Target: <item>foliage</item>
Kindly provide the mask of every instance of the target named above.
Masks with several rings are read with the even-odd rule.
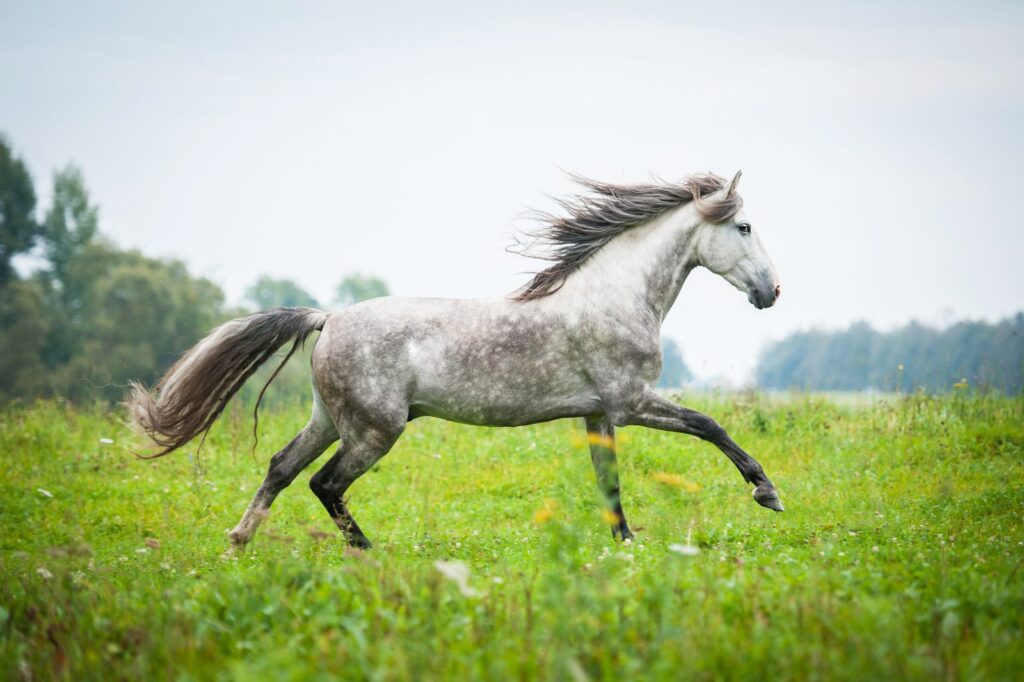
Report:
[[[138,252],[119,249],[99,234],[98,208],[91,203],[80,170],[70,166],[54,175],[53,202],[37,232],[47,260],[44,269],[23,280],[14,273],[0,288],[0,346],[5,350],[0,359],[0,400],[57,395],[80,401],[96,399],[119,400],[128,378],[153,383],[183,350],[191,346],[225,316],[222,291],[209,280],[192,277],[181,262],[149,258]],[[0,195],[9,196],[18,188],[0,168]]]
[[[58,395],[79,402],[120,400],[129,378],[152,385],[176,358],[222,321],[247,314],[249,310],[225,308],[222,289],[209,280],[192,276],[182,262],[150,258],[136,251],[122,250],[101,235],[98,207],[92,203],[81,170],[71,165],[53,175],[52,203],[40,225],[34,219],[35,193],[24,163],[14,157],[7,142],[0,137],[0,215],[3,231],[0,271],[0,387],[0,401]],[[318,306],[317,301],[294,281],[263,276],[248,289],[246,297],[260,309],[282,306]],[[268,406],[288,405],[309,398],[309,344],[280,374],[267,401]],[[338,293],[347,303],[387,294],[386,284],[377,277],[353,275],[343,280]],[[39,244],[46,265],[29,277],[20,279],[11,266],[10,258]],[[243,390],[243,397],[251,400],[277,364],[269,362]]]
[[[998,323],[962,322],[943,330],[930,329],[915,322],[889,333],[878,332],[862,321],[840,332],[811,331],[793,334],[765,349],[756,372],[758,386],[766,388],[781,389],[796,388],[814,390],[862,390],[867,389],[911,391],[921,388],[931,391],[948,391],[966,383],[992,388],[1014,396],[1024,390],[1024,312]]]
[[[15,396],[31,396],[41,393],[41,382],[49,370],[44,358],[44,343],[53,330],[54,316],[47,313],[47,288],[38,278],[23,281],[16,279],[0,288],[0,346],[3,350],[0,354],[0,401]]]
[[[35,244],[40,228],[34,217],[36,196],[30,175],[23,161],[15,157],[7,139],[0,134],[0,288],[16,277],[12,262],[13,257],[31,249]]]
[[[245,295],[246,299],[254,304],[257,310],[264,310],[277,307],[319,307],[317,300],[291,279],[275,279],[263,274],[253,285],[248,288]]]
[[[65,280],[75,292],[76,307],[73,312],[61,306],[62,296],[47,287],[44,277],[12,284],[0,298],[0,310],[11,309],[10,325],[4,323],[0,336],[18,361],[11,361],[14,378],[0,370],[0,397],[27,397],[40,394],[60,395],[75,400],[101,399],[118,400],[122,396],[126,379],[132,378],[152,383],[177,356],[220,321],[223,298],[219,288],[208,280],[192,278],[181,262],[149,259],[135,251],[122,251],[102,242],[93,242],[69,260]]]
[[[659,388],[680,388],[686,383],[693,380],[694,375],[683,359],[681,350],[676,342],[668,337],[662,337],[662,348],[663,364],[662,371],[657,383]]]
[[[351,507],[378,547],[367,554],[349,551],[306,485],[315,465],[282,494],[247,554],[224,559],[225,536],[258,486],[271,451],[289,440],[308,418],[308,404],[265,415],[258,457],[250,457],[247,406],[235,405],[215,427],[197,459],[194,447],[151,462],[130,455],[135,445],[119,414],[49,402],[0,410],[0,501],[0,666],[27,679],[249,679],[271,675],[280,679],[761,679],[1017,679],[1024,661],[1024,573],[1020,569],[1024,506],[1024,401],[959,392],[940,398],[917,395],[881,403],[845,407],[809,396],[706,398],[690,405],[716,416],[765,466],[783,495],[788,511],[776,515],[757,506],[730,463],[711,446],[685,436],[636,428],[619,430],[624,501],[638,540],[629,546],[614,543],[603,524],[581,425],[564,421],[514,429],[473,428],[427,419],[414,421],[391,454],[351,490]]]
[[[381,278],[354,273],[347,276],[339,283],[336,294],[337,303],[342,307],[346,307],[362,301],[390,295],[387,284]]]
[[[223,296],[218,286],[206,279],[192,277],[181,262],[150,259],[135,251],[121,251],[102,243],[94,243],[76,256],[70,267],[70,279],[83,294],[81,315],[66,321],[64,327],[73,341],[65,362],[53,370],[56,394],[77,400],[95,396],[117,401],[123,396],[125,379],[130,378],[152,385],[173,361],[221,320]]]
[[[90,204],[89,196],[80,170],[71,165],[55,174],[53,184],[53,203],[44,220],[42,233],[50,268],[48,273],[68,309],[77,310],[81,308],[83,292],[72,285],[69,272],[74,261],[98,236],[98,207]]]

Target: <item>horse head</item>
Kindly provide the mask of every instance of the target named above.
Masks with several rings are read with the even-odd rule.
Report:
[[[721,277],[747,295],[749,302],[759,309],[772,307],[782,293],[777,273],[758,232],[754,228],[742,207],[742,201],[736,193],[736,188],[742,172],[737,172],[732,181],[710,195],[696,199],[698,209],[707,220],[698,227],[695,258],[697,262]]]

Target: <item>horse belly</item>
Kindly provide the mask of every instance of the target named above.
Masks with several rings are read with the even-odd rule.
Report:
[[[427,415],[468,424],[499,426],[512,426],[541,422],[564,417],[578,416],[600,412],[598,396],[589,386],[584,376],[557,358],[528,358],[513,356],[503,358],[492,357],[485,361],[475,362],[470,358],[460,358],[458,362],[443,362],[428,371],[419,371],[411,406],[413,416]]]

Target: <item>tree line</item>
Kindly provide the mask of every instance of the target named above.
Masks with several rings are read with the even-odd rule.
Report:
[[[74,400],[120,400],[129,378],[152,384],[178,356],[220,322],[251,312],[249,308],[226,306],[224,292],[214,281],[191,274],[182,261],[152,258],[136,250],[122,249],[100,232],[98,207],[91,201],[81,170],[70,165],[53,174],[51,205],[38,217],[36,188],[24,161],[16,156],[6,138],[0,136],[0,377],[0,401],[59,396]],[[283,305],[318,305],[317,301],[293,281],[262,276],[246,291],[246,300],[258,309]],[[337,302],[342,305],[388,293],[386,284],[378,278],[354,274],[343,279],[337,290]],[[36,267],[17,268],[17,258],[28,258]]]
[[[811,331],[796,333],[767,347],[763,353],[756,371],[756,382],[762,388],[846,391],[874,390],[907,392],[922,389],[932,392],[942,392],[972,386],[1017,395],[1024,389],[1024,312],[996,323],[964,321],[943,329],[930,328],[914,322],[893,331],[881,332],[862,321],[844,330],[831,332]]]
[[[214,281],[191,274],[182,261],[149,257],[136,250],[122,249],[100,232],[100,210],[90,198],[82,172],[72,164],[53,174],[51,205],[38,216],[36,188],[24,161],[17,157],[7,139],[0,134],[0,384],[0,401],[58,396],[75,401],[120,401],[128,380],[135,379],[151,386],[181,354],[220,322],[258,310],[281,306],[324,307],[295,281],[262,275],[245,291],[244,306],[228,306],[223,290]],[[388,284],[378,277],[354,273],[343,278],[335,290],[334,306],[344,307],[366,299],[389,295]],[[280,374],[268,402],[289,401],[308,394],[308,348]],[[660,385],[676,388],[693,377],[673,340],[664,339],[665,363]],[[243,400],[251,398],[271,370],[264,367],[242,391]],[[35,267],[17,267],[19,258],[31,260]]]
[[[91,201],[81,170],[70,165],[53,174],[50,206],[38,212],[35,186],[26,166],[0,134],[0,401],[60,396],[74,401],[119,400],[129,378],[152,385],[183,352],[219,323],[252,311],[279,306],[324,306],[293,280],[261,276],[245,291],[245,306],[229,306],[222,290],[214,281],[193,275],[181,261],[149,257],[136,250],[122,249],[101,233],[99,208]],[[760,388],[845,391],[946,391],[970,385],[1019,395],[1024,387],[1024,317],[1024,312],[997,323],[963,322],[938,330],[915,323],[884,333],[861,321],[840,332],[808,331],[793,334],[765,348],[754,375]],[[333,304],[342,307],[390,293],[382,279],[357,273],[346,276],[337,287]],[[280,375],[268,402],[291,401],[308,393],[308,349]],[[662,338],[663,370],[658,386],[676,389],[694,380],[679,347],[671,338]],[[243,398],[254,394],[270,369],[266,368],[243,391]]]
[[[70,165],[53,174],[50,205],[39,215],[35,187],[26,166],[0,134],[0,401],[58,396],[77,401],[120,399],[129,378],[152,385],[183,352],[219,323],[252,311],[279,306],[324,306],[294,281],[262,275],[245,292],[245,306],[229,306],[221,288],[211,280],[193,275],[181,261],[155,258],[118,246],[100,232],[100,211],[90,198],[81,170]],[[1017,395],[1024,387],[1024,313],[996,323],[964,322],[939,330],[912,323],[891,332],[878,332],[863,321],[836,332],[810,331],[793,334],[765,348],[755,373],[757,386],[767,389],[945,391],[971,384]],[[333,304],[341,307],[389,293],[386,283],[377,277],[351,273],[338,284]],[[291,362],[276,383],[271,403],[308,394],[308,348],[304,357]],[[663,370],[658,386],[677,389],[694,379],[676,342],[663,337]],[[18,267],[18,259],[27,257],[35,266]],[[243,397],[259,389],[244,388]],[[266,377],[266,367],[253,381]]]

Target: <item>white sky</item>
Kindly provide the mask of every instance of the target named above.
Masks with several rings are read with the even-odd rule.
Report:
[[[399,296],[476,296],[508,293],[539,265],[503,251],[525,208],[551,206],[545,195],[569,191],[562,168],[610,181],[644,180],[651,172],[671,180],[696,170],[745,171],[741,187],[749,214],[780,271],[784,294],[777,308],[759,312],[725,282],[701,270],[687,283],[665,326],[699,376],[744,380],[766,341],[809,326],[838,327],[862,318],[885,329],[913,318],[934,323],[961,317],[996,319],[1024,308],[1024,232],[1018,204],[1024,134],[1024,3],[635,2],[449,3],[88,3],[0,4],[0,125],[31,168],[45,208],[52,171],[70,162],[80,165],[101,212],[101,229],[121,245],[180,259],[223,286],[234,302],[261,273],[294,279],[325,303],[342,275],[355,270],[383,276]]]

